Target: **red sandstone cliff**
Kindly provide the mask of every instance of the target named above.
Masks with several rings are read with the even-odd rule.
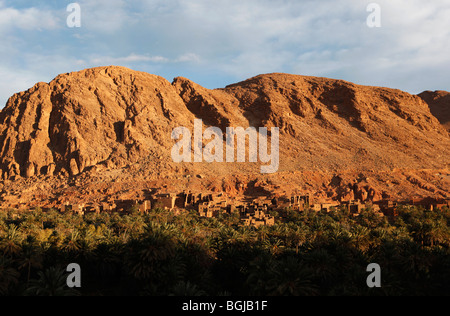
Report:
[[[429,105],[429,107],[431,112],[441,123],[450,133],[450,93],[445,91],[426,91],[418,95]]]
[[[82,179],[85,186],[94,183],[84,194],[98,196],[133,189],[116,183],[130,181],[136,184],[151,180],[157,185],[205,188],[240,193],[250,189],[258,191],[292,189],[294,184],[306,190],[317,191],[328,197],[391,196],[396,193],[445,195],[450,193],[448,173],[450,150],[450,137],[445,127],[448,93],[431,96],[424,94],[417,96],[389,88],[362,86],[339,80],[283,74],[268,74],[258,76],[222,89],[209,90],[185,78],[178,77],[171,83],[161,77],[120,67],[101,67],[57,76],[51,83],[39,83],[29,90],[12,96],[0,114],[0,179],[15,181],[17,187],[26,188],[25,192],[37,192],[46,186],[35,184],[53,179]],[[280,172],[258,182],[259,189],[249,183],[256,178],[260,178],[259,165],[248,163],[231,164],[223,163],[176,164],[171,161],[172,131],[177,126],[192,128],[195,117],[202,119],[205,126],[229,127],[280,127]],[[45,191],[61,194],[67,187],[62,183],[47,186]],[[439,170],[420,174],[424,169]],[[390,176],[397,173],[398,183]]]

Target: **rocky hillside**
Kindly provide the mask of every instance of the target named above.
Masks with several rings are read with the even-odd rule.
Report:
[[[58,174],[67,175],[76,175],[88,168],[99,164],[111,167],[121,167],[142,157],[154,156],[166,151],[161,148],[169,148],[172,129],[181,124],[188,124],[194,117],[169,83],[161,77],[117,67],[91,69],[76,73],[60,75],[49,84],[39,83],[29,90],[12,96],[0,116],[0,140],[1,152],[0,161],[4,179],[19,175],[23,177]]]
[[[429,107],[431,112],[441,123],[450,133],[450,92],[442,91],[426,91],[418,95],[429,105]]]
[[[284,74],[268,74],[258,76],[222,89],[209,90],[185,78],[175,78],[172,83],[161,77],[120,67],[101,67],[60,75],[49,83],[39,83],[29,90],[12,96],[0,114],[0,178],[9,183],[2,186],[21,188],[35,198],[39,190],[61,195],[68,182],[83,179],[83,184],[96,183],[86,194],[100,197],[116,187],[116,192],[133,189],[116,183],[130,181],[160,181],[157,185],[175,185],[174,178],[181,187],[196,186],[241,193],[247,188],[255,188],[255,183],[266,183],[257,190],[281,190],[296,181],[305,189],[324,191],[327,196],[347,194],[365,173],[389,175],[395,170],[409,170],[398,174],[407,183],[402,190],[405,194],[426,193],[445,195],[449,193],[448,170],[450,151],[450,136],[443,124],[448,123],[448,108],[439,104],[448,104],[448,93],[415,96],[401,91],[387,88],[363,86],[340,80]],[[193,130],[195,118],[203,120],[204,127],[215,126],[225,131],[225,127],[280,127],[280,163],[279,172],[260,182],[259,163],[174,163],[171,158],[171,149],[175,142],[170,136],[174,128],[183,126]],[[390,195],[398,189],[389,179],[391,184],[375,189]],[[415,170],[432,170],[429,175],[416,175]],[[379,185],[383,183],[383,177],[376,177]],[[36,184],[51,181],[48,186]],[[181,179],[190,179],[185,184]],[[419,177],[417,181],[407,180]]]

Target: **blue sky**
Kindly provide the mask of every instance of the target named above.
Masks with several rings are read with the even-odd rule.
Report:
[[[360,84],[392,87],[415,93],[427,90],[450,90],[450,0],[398,0],[394,1],[334,0],[309,1],[289,0],[139,0],[132,1],[114,0],[89,0],[77,1],[81,9],[81,28],[68,28],[66,21],[68,16],[67,5],[75,1],[48,1],[0,0],[0,107],[4,106],[9,96],[29,88],[39,81],[49,82],[58,74],[98,66],[119,65],[162,76],[170,81],[176,76],[184,76],[208,88],[219,88],[263,73],[280,72],[342,79]],[[381,28],[367,27],[367,6],[374,1],[381,9]]]

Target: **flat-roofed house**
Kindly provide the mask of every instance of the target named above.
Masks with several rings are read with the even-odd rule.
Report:
[[[158,194],[155,199],[155,207],[171,210],[175,207],[176,195],[174,194]]]
[[[145,214],[149,211],[151,210],[151,201],[149,200],[144,200],[139,206],[139,212]]]

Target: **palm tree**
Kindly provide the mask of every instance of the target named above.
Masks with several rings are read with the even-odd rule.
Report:
[[[38,279],[34,280],[30,280],[29,286],[25,292],[26,295],[35,296],[77,296],[81,294],[78,291],[67,286],[67,277],[65,272],[63,268],[54,266],[49,268],[44,271],[38,271]]]
[[[16,269],[12,267],[11,262],[11,260],[4,257],[0,256],[0,294],[1,296],[8,295],[11,287],[17,284],[20,276],[20,274]]]
[[[79,237],[80,237],[79,234],[78,230],[73,230],[70,234],[66,239],[65,243],[62,248],[69,252],[75,252],[80,248]]]
[[[21,249],[20,244],[22,238],[19,233],[18,228],[16,225],[12,225],[7,229],[6,234],[6,235],[0,242],[0,248],[3,253],[4,256],[14,257],[19,254]]]
[[[251,292],[249,293],[252,295],[267,295],[267,282],[271,277],[272,266],[274,265],[274,261],[271,255],[267,252],[263,252],[254,259],[254,260],[249,263],[248,273],[246,283]]]
[[[198,288],[198,286],[189,282],[190,281],[179,281],[171,290],[170,296],[194,297],[197,296],[205,296],[206,292]]]
[[[160,229],[159,231],[149,232],[144,239],[133,240],[128,243],[124,249],[125,251],[125,263],[129,273],[137,279],[140,280],[150,279],[154,275],[157,265],[174,256],[175,252],[175,245],[172,237]]]
[[[21,248],[21,252],[18,261],[18,266],[19,270],[25,270],[26,268],[27,274],[27,285],[29,283],[32,268],[36,268],[38,269],[42,268],[43,256],[41,250],[35,245],[27,243],[23,243]]]
[[[449,235],[449,231],[447,225],[441,220],[436,220],[438,221],[433,221],[433,223],[431,229],[428,233],[428,237],[432,248],[435,245],[441,245],[448,246],[449,242],[450,242]]]
[[[339,273],[336,269],[337,265],[336,262],[336,258],[325,249],[323,248],[316,248],[307,253],[305,257],[305,260],[313,273],[314,277],[321,283],[326,283],[331,281]]]
[[[269,227],[264,225],[264,226],[259,227],[257,231],[258,236],[258,240],[263,241],[265,241],[268,237],[270,233],[269,231]]]
[[[298,227],[290,229],[286,234],[285,237],[285,243],[287,247],[291,248],[295,248],[297,255],[299,252],[299,247],[300,247],[307,241],[306,232]]]
[[[237,233],[238,233],[237,237],[237,241],[244,243],[249,243],[253,242],[257,240],[257,235],[255,231],[251,228],[245,227],[240,227],[240,228]]]
[[[121,250],[121,244],[101,243],[93,250],[92,255],[92,263],[94,266],[95,272],[99,275],[101,279],[107,280],[113,278],[117,276],[119,272],[121,263],[122,263],[119,255]]]
[[[275,238],[265,240],[262,244],[264,249],[268,251],[274,256],[276,256],[282,253],[285,247],[284,246],[282,240]]]
[[[359,225],[354,225],[351,230],[351,234],[352,244],[357,247],[363,251],[367,250],[369,247],[370,243],[369,236],[370,230],[366,227]]]
[[[319,293],[316,285],[312,282],[313,274],[311,269],[294,257],[286,257],[276,262],[276,264],[272,266],[271,273],[271,277],[267,282],[267,287],[269,291],[269,295],[280,296],[307,296],[316,295]]]

